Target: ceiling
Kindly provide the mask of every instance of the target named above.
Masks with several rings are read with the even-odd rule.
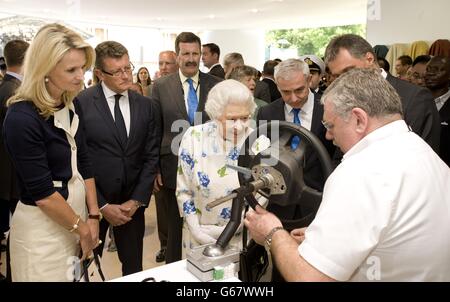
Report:
[[[54,19],[70,22],[104,25],[130,26],[165,29],[214,30],[304,28],[366,23],[367,0],[341,0],[337,1],[321,0],[181,0],[70,0],[0,0],[0,18],[15,15],[20,15]]]

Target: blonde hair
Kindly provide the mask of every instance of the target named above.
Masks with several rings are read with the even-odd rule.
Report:
[[[22,83],[13,97],[8,100],[8,105],[22,101],[31,101],[38,108],[39,112],[44,118],[48,118],[55,112],[59,110],[47,89],[45,83],[45,78],[49,74],[68,51],[72,49],[79,49],[84,50],[86,57],[86,61],[85,70],[91,67],[95,60],[95,53],[93,48],[83,40],[81,36],[72,30],[60,24],[53,23],[44,26],[39,30],[26,53],[23,70],[24,70],[24,75]],[[64,91],[60,99],[65,105],[69,104],[83,87],[80,84],[80,90],[73,92]]]

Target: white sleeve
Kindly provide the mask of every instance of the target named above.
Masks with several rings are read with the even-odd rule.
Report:
[[[298,249],[300,255],[310,264],[323,273],[336,280],[345,281],[350,279],[353,274],[363,263],[369,254],[378,244],[385,228],[389,222],[393,200],[392,190],[394,185],[390,184],[382,175],[376,175],[366,171],[359,173],[357,169],[351,170],[353,174],[345,173],[339,168],[330,176],[325,185],[322,203],[314,220],[305,232],[305,239]]]
[[[196,211],[194,200],[195,194],[193,181],[192,183],[195,162],[193,152],[192,131],[193,127],[190,127],[183,136],[180,144],[178,158],[177,178],[176,191],[176,195],[180,216],[182,217]]]

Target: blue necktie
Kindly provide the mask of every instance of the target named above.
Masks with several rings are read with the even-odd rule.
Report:
[[[190,78],[188,78],[187,81],[189,85],[188,98],[187,97],[188,107],[188,115],[190,123],[192,126],[194,123],[194,119],[195,113],[197,109],[198,103],[197,95],[193,85],[193,80]]]
[[[299,125],[301,125],[301,122],[299,116],[300,109],[293,108],[292,111],[294,115],[294,121],[293,119],[294,124]],[[300,137],[298,136],[293,136],[291,142],[291,149],[294,150],[297,148],[300,142]]]

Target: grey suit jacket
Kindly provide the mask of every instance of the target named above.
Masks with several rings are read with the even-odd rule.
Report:
[[[178,159],[178,150],[182,136],[189,126],[188,115],[185,104],[184,93],[180,77],[178,72],[158,79],[153,83],[152,100],[158,113],[158,135],[161,139],[160,160],[160,169],[163,179],[163,183],[166,188],[176,189],[176,182]],[[202,117],[201,124],[210,119],[204,111],[207,95],[212,87],[222,80],[218,78],[201,72],[199,74],[199,84],[200,94],[197,112],[201,113]]]
[[[16,177],[15,171],[12,163],[10,159],[9,155],[6,151],[4,144],[3,131],[3,123],[5,119],[7,109],[6,104],[7,100],[14,94],[16,90],[20,85],[20,81],[16,78],[8,74],[6,74],[3,81],[0,85],[0,172],[0,199],[8,200],[17,199],[19,198],[18,193]]]

